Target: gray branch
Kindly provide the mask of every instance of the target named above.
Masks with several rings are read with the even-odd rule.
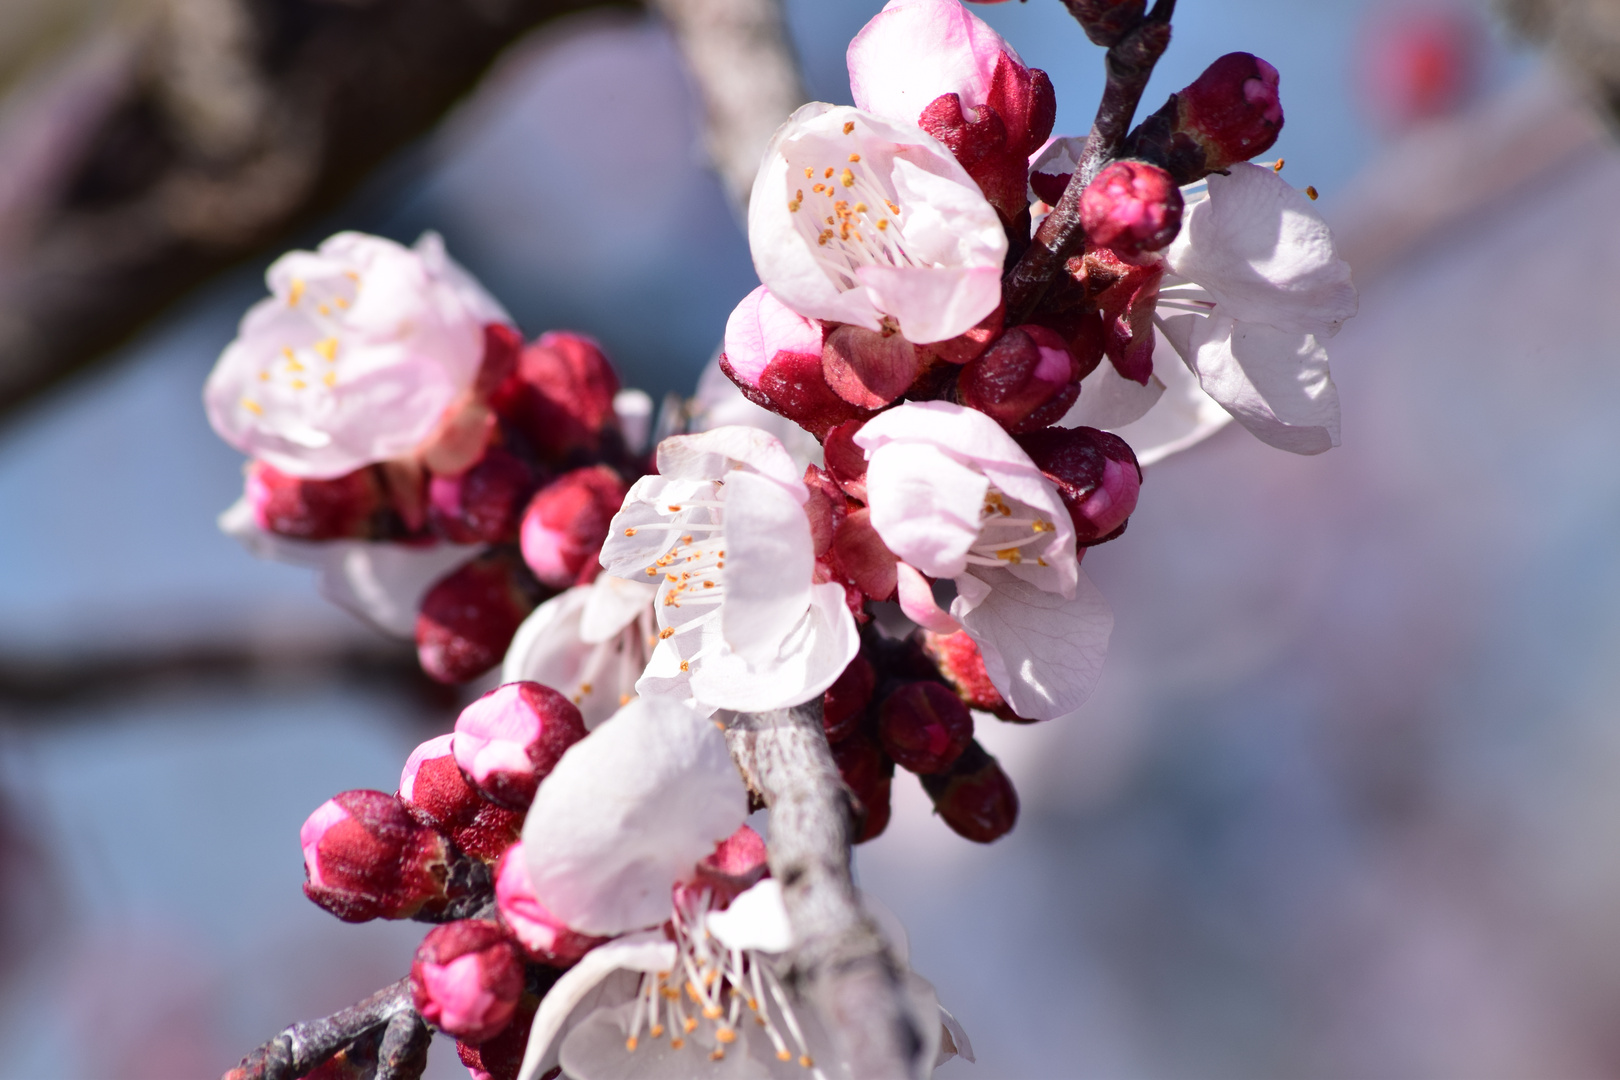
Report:
[[[708,152],[736,206],[746,208],[761,156],[773,133],[807,97],[788,38],[779,0],[650,0],[650,5],[668,20],[684,55],[688,69],[705,107]]]
[[[785,903],[798,942],[791,959],[791,977],[816,1005],[856,1080],[886,1080],[926,1076],[928,1063],[921,1061],[922,1041],[905,1004],[902,969],[869,916],[861,909],[851,874],[852,804],[829,750],[821,722],[820,700],[793,709],[735,716],[726,731],[731,751],[746,780],[771,810],[769,853],[772,874],[782,883]]]
[[[240,1064],[225,1074],[223,1080],[294,1080],[322,1064],[354,1042],[382,1030],[382,1055],[407,1067],[419,1056],[425,1064],[426,1032],[414,1009],[408,976],[352,1006],[325,1018],[295,1024],[244,1058]],[[392,1074],[401,1080],[413,1074],[398,1070]]]

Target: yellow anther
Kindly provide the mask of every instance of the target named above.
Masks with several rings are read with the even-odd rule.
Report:
[[[335,387],[337,380],[337,375],[335,371],[328,371],[323,375],[322,380],[325,385],[329,388]]]
[[[656,577],[659,571],[654,567],[648,567],[645,571],[646,575],[650,577]]]
[[[628,537],[632,537],[636,535],[638,531],[636,527],[627,527],[624,531],[624,535]]]
[[[329,316],[331,313],[331,309],[328,304],[322,303],[317,306],[318,313],[323,316]]]
[[[1319,193],[1315,187],[1309,185],[1304,189],[1305,193],[1310,200],[1315,201],[1319,198]]]
[[[678,990],[672,987],[666,986],[660,988],[661,995],[667,999],[672,1000],[678,1000],[680,995]]]
[[[746,1000],[747,1007],[752,1011],[758,1011],[759,1005],[758,999],[753,997],[748,997]]]
[[[662,640],[666,640],[674,635],[675,631],[673,627],[666,627],[660,631],[658,637]]]
[[[1032,532],[1039,533],[1054,531],[1055,527],[1052,523],[1038,519],[1032,525]]]
[[[632,695],[625,693],[621,693],[619,700],[620,707],[627,705],[633,700]]]
[[[291,379],[289,384],[293,389],[298,390],[306,388],[307,384],[303,379]]]
[[[652,1038],[661,1038],[665,1031],[664,1026],[660,1024],[654,1024],[650,1029],[649,1033]]]
[[[801,1055],[799,1059],[799,1064],[805,1068],[812,1068],[814,1064],[813,1060],[807,1055]]]
[[[295,278],[291,281],[288,299],[288,303],[290,307],[296,307],[303,297],[305,290],[305,282],[300,278]]]
[[[810,167],[806,167],[804,170],[805,178],[813,178],[813,169]]]
[[[672,1049],[678,1050],[684,1048],[685,1044],[685,1040],[679,1037],[673,1037],[671,1043]]]
[[[337,307],[345,310],[349,308],[350,302],[345,298],[340,296],[334,298],[334,302]]]
[[[785,1047],[777,1051],[777,1059],[783,1062],[788,1062],[792,1060],[792,1053]]]
[[[356,272],[351,270],[347,270],[342,273],[357,284],[360,282],[360,275]]]
[[[680,512],[681,508],[681,505],[668,505],[668,512]]]
[[[843,133],[847,135],[853,133],[855,125],[853,121],[846,121],[843,127]]]
[[[889,221],[886,219],[880,219],[877,223],[877,228],[881,231],[885,231],[889,225]]]
[[[856,213],[865,213],[868,209],[867,205],[863,202],[857,202],[853,208]]]
[[[696,1018],[692,1017],[684,1017],[682,1022],[684,1031],[689,1034],[693,1032],[698,1027],[698,1022]]]
[[[851,153],[848,157],[848,161],[855,164],[861,160],[861,155],[858,153]]]
[[[824,169],[823,178],[826,179],[830,179],[834,174],[834,167],[829,166]]]
[[[258,378],[262,381],[266,382],[270,381],[271,376],[269,371],[260,371]]]
[[[625,1045],[628,1052],[634,1052],[637,1048],[638,1044],[638,1040],[636,1036],[631,1036],[627,1038]]]
[[[852,171],[846,167],[840,175],[840,181],[845,188],[852,187],[855,181]]]
[[[1273,169],[1274,173],[1279,172],[1282,170],[1285,164],[1285,159],[1280,158],[1273,164]]]
[[[581,683],[580,690],[581,695],[588,695],[592,693],[594,688],[592,683],[589,682]]]
[[[305,366],[294,358],[289,358],[286,367],[289,372],[297,373],[305,371]]]
[[[825,185],[821,183],[816,183],[811,190],[816,193],[823,193],[826,189]]]
[[[719,1061],[724,1059],[725,1055],[724,1049],[720,1047],[716,1047],[709,1055],[709,1059],[712,1061]]]
[[[684,660],[680,662],[679,670],[683,672],[689,672],[689,663]]]
[[[732,1029],[728,1027],[719,1027],[716,1032],[715,1037],[718,1042],[729,1045],[737,1040],[737,1033]]]
[[[797,212],[800,208],[800,200],[791,200],[788,204],[788,209],[792,212]]]
[[[328,362],[334,362],[339,343],[335,337],[328,337],[317,342],[311,347]]]
[[[666,579],[671,582],[677,582],[680,580],[676,575],[672,574],[666,573]]]
[[[999,549],[996,553],[996,558],[1014,565],[1021,564],[1022,560],[1021,552],[1016,548]]]
[[[889,200],[885,200],[885,204],[889,209],[891,213],[897,215],[900,213],[900,209],[897,204]]]
[[[704,580],[702,583],[703,587],[707,589],[715,587],[715,583],[711,580]]]
[[[256,415],[263,415],[263,409],[257,402],[244,397],[241,401],[242,406]]]
[[[281,351],[284,356],[289,362],[293,362],[295,359],[295,355],[292,348],[284,346]]]

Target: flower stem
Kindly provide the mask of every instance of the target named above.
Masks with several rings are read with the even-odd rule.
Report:
[[[379,1059],[392,1052],[403,1062],[407,1055],[400,1052],[401,1042],[414,1032],[413,1023],[423,1030],[419,1055],[425,1065],[426,1027],[412,1005],[410,980],[407,976],[362,1001],[323,1018],[294,1024],[244,1058],[236,1067],[224,1074],[223,1080],[290,1080],[304,1075],[356,1042],[380,1030],[384,1031]],[[415,1073],[407,1071],[378,1072],[379,1078],[388,1075],[398,1080],[421,1076],[421,1064]],[[396,1020],[403,1034],[395,1035]],[[416,1043],[403,1042],[407,1051]]]

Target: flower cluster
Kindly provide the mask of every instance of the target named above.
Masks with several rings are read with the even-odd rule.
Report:
[[[277,260],[266,274],[272,295],[250,309],[206,384],[205,401],[210,421],[222,438],[251,456],[243,498],[222,516],[222,526],[258,555],[318,568],[325,595],[391,633],[416,638],[424,671],[445,682],[465,682],[499,663],[519,623],[545,597],[595,577],[597,548],[629,482],[640,473],[637,442],[645,438],[650,402],[640,391],[621,391],[610,363],[595,342],[578,334],[548,333],[527,347],[501,306],[451,259],[434,233],[410,249],[379,237],[343,232],[311,252],[293,252]]]

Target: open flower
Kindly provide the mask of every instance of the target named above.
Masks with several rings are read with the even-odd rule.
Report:
[[[472,386],[484,355],[484,326],[511,320],[468,274],[448,258],[437,235],[427,234],[413,250],[379,237],[346,231],[329,238],[316,252],[294,251],[276,260],[265,275],[273,295],[252,306],[212,372],[203,393],[210,421],[224,441],[292,476],[334,478],[367,464],[409,455],[437,432],[448,410]]]
[[[501,675],[502,683],[528,680],[554,687],[566,695],[580,710],[587,729],[592,729],[635,697],[635,684],[644,671],[657,634],[653,603],[658,588],[649,584],[603,574],[591,585],[574,587],[541,605],[521,624],[507,652]]]
[[[915,125],[883,118],[852,108],[813,102],[798,109],[773,137],[753,187],[749,211],[749,240],[758,277],[778,300],[804,317],[851,324],[873,331],[896,330],[917,345],[962,335],[1000,304],[1000,274],[1008,244],[997,213],[947,147]]]
[[[902,608],[918,623],[939,633],[962,628],[979,644],[990,680],[1020,717],[1046,720],[1075,710],[1089,695],[1099,674],[1113,624],[1109,607],[1078,565],[1074,525],[1057,490],[1007,432],[986,415],[946,402],[906,403],[866,423],[853,439],[867,453],[866,487],[873,528],[899,560],[899,597]],[[952,578],[957,592],[948,615],[934,602],[929,578]]]
[[[840,585],[815,582],[814,542],[805,508],[808,493],[796,464],[778,439],[756,428],[724,427],[666,440],[657,449],[658,474],[637,480],[612,524],[600,558],[610,575],[659,584],[654,608],[659,629],[657,643],[637,693],[689,700],[701,708],[758,711],[801,703],[824,692],[858,651],[858,637]]]

